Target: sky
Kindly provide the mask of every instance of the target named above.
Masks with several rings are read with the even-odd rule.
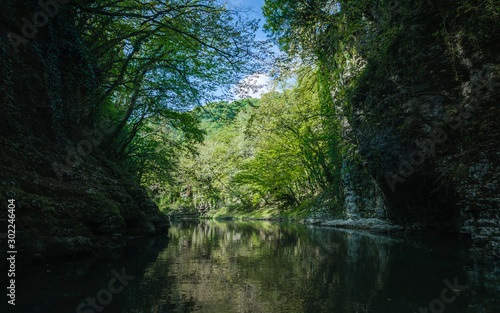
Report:
[[[256,34],[256,40],[264,40],[268,39],[263,29],[264,21],[264,17],[261,10],[262,6],[264,6],[265,0],[227,0],[228,5],[232,6],[236,9],[250,9],[249,17],[255,19],[260,19],[260,28]],[[269,90],[268,84],[271,79],[266,75],[262,75],[250,77],[245,78],[246,81],[251,80],[255,81],[257,85],[263,86],[258,91],[254,92],[248,92],[247,96],[258,98]]]
[[[263,40],[267,39],[266,35],[263,30],[264,18],[262,14],[261,8],[264,6],[265,0],[228,0],[227,3],[237,9],[239,8],[244,9],[250,9],[251,11],[249,15],[252,18],[259,19],[261,20],[260,24],[261,28],[257,33],[256,40]]]

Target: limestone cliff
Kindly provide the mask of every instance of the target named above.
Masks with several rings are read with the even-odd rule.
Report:
[[[116,160],[112,162],[103,148],[109,148],[110,139],[106,137],[106,130],[113,124],[104,118],[104,109],[97,99],[102,92],[97,61],[89,58],[76,29],[74,17],[70,7],[61,7],[58,13],[50,16],[50,22],[40,23],[28,33],[29,27],[22,24],[31,23],[25,16],[30,16],[41,10],[36,4],[22,1],[9,0],[3,6],[0,15],[0,98],[0,209],[1,233],[6,232],[8,199],[15,200],[15,212],[16,247],[20,262],[39,258],[86,253],[123,244],[126,236],[148,235],[164,231],[168,228],[168,219],[149,198],[145,190],[137,184]]]
[[[434,230],[464,235],[472,240],[473,249],[487,255],[500,256],[500,131],[498,127],[500,91],[499,25],[497,17],[498,8],[493,3],[483,3],[476,6],[464,1],[435,3],[416,1],[411,4],[395,1],[388,1],[369,12],[362,13],[367,24],[364,33],[357,33],[344,51],[342,62],[337,50],[325,52],[327,60],[334,59],[331,63],[331,81],[330,90],[333,99],[345,116],[342,120],[344,141],[353,143],[346,150],[342,172],[345,200],[345,218],[353,220],[376,218],[408,229]]]

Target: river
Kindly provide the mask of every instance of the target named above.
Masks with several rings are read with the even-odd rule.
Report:
[[[309,226],[296,223],[277,223],[261,221],[183,221],[172,223],[167,236],[136,240],[126,247],[97,258],[42,263],[18,268],[16,312],[73,313],[111,312],[115,313],[206,312],[223,313],[228,312],[336,312],[364,312],[385,313],[442,312],[473,313],[500,312],[500,269],[491,262],[481,263],[472,260],[466,250],[457,241],[433,236],[418,239],[399,236],[393,237],[358,231]]]

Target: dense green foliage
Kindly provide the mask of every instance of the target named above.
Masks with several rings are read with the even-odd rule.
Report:
[[[265,68],[261,58],[267,55],[267,43],[254,41],[257,22],[245,18],[238,12],[227,8],[222,2],[207,0],[179,1],[175,0],[142,2],[131,0],[107,1],[72,1],[64,5],[57,5],[45,24],[40,23],[32,40],[25,39],[27,17],[43,11],[43,7],[12,0],[5,4],[2,17],[8,27],[1,27],[2,76],[6,80],[1,84],[3,131],[24,133],[29,136],[53,137],[63,147],[70,140],[68,149],[75,155],[80,146],[73,150],[75,143],[85,139],[96,142],[104,152],[107,160],[120,164],[131,172],[135,179],[149,184],[151,173],[160,178],[170,180],[178,155],[203,139],[198,120],[186,112],[206,102],[226,97],[232,87],[246,76]],[[54,162],[68,174],[72,169],[65,165],[64,159]],[[30,123],[35,123],[39,130],[32,133]],[[102,125],[107,131],[101,132]]]
[[[324,189],[329,188],[338,181],[337,166],[330,150],[332,138],[328,122],[321,113],[321,107],[315,71],[301,70],[295,87],[280,92],[273,91],[263,95],[261,99],[248,99],[235,101],[231,103],[220,102],[211,104],[193,111],[193,115],[199,118],[207,135],[203,143],[197,147],[198,154],[186,154],[180,162],[176,181],[168,184],[159,184],[157,189],[160,205],[165,209],[197,209],[204,212],[212,210],[209,214],[219,214],[221,209],[225,212],[233,210],[246,213],[265,207],[272,207],[281,211],[287,209],[299,207],[303,202],[311,199]]]
[[[38,5],[9,0],[4,6],[1,42],[2,105],[0,113],[2,135],[19,133],[49,140],[74,152],[80,141],[105,121],[107,131],[97,141],[104,158],[128,170],[132,178],[146,186],[163,209],[194,209],[215,214],[223,208],[249,212],[268,206],[280,210],[303,208],[325,191],[334,199],[333,211],[341,213],[345,173],[354,168],[383,182],[383,172],[392,169],[397,155],[412,148],[406,143],[419,135],[426,118],[417,105],[407,109],[423,95],[441,97],[431,105],[442,111],[457,103],[474,65],[494,60],[499,40],[499,5],[497,0],[424,1],[356,0],[337,1],[321,0],[268,0],[263,8],[267,33],[285,54],[276,64],[273,73],[276,82],[286,82],[259,98],[227,102],[231,88],[248,76],[267,70],[269,43],[254,41],[258,21],[246,19],[220,1],[202,0],[158,0],[142,2],[134,0],[73,1],[60,8],[32,39],[20,41],[25,15],[42,10]],[[456,132],[447,136],[458,142],[461,135]],[[379,149],[382,142],[390,149]]]
[[[443,78],[431,73],[446,73],[446,77],[454,74],[456,80],[463,79],[458,62],[430,64],[435,56],[428,53],[429,46],[446,54],[452,60],[459,57],[459,47],[488,51],[487,47],[493,45],[498,23],[488,26],[498,14],[498,6],[493,0],[475,4],[470,1],[444,3],[377,1],[278,0],[266,2],[263,11],[266,21],[265,28],[274,41],[286,55],[277,64],[275,71],[277,81],[296,80],[295,84],[280,92],[272,91],[250,105],[243,105],[244,101],[229,103],[213,103],[196,113],[207,133],[205,140],[198,148],[199,155],[180,161],[182,175],[176,183],[160,192],[161,203],[164,208],[196,208],[201,211],[238,208],[250,211],[263,207],[298,208],[326,190],[334,200],[332,210],[342,212],[343,188],[342,171],[358,170],[379,180],[392,155],[378,148],[381,142],[391,142],[394,152],[400,150],[403,143],[414,135],[419,113],[403,111],[402,106],[415,96],[442,93],[442,88],[452,88],[460,85],[432,87],[427,81],[434,78],[439,85]]]

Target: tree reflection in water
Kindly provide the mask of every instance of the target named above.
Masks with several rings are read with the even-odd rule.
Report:
[[[321,312],[350,313],[354,312],[389,313],[417,312],[439,297],[444,287],[443,280],[457,277],[459,282],[469,287],[452,303],[446,305],[445,311],[461,313],[500,312],[499,273],[491,263],[480,264],[467,258],[466,250],[455,242],[430,236],[419,240],[370,234],[365,232],[308,226],[296,223],[276,223],[257,221],[205,221],[201,222],[174,222],[169,230],[169,240],[159,238],[143,239],[120,250],[113,250],[107,258],[39,264],[19,269],[19,304],[16,312],[27,313],[45,312],[58,313],[75,312],[76,306],[90,296],[95,296],[112,278],[111,270],[125,267],[127,272],[136,277],[121,293],[117,294],[103,312],[135,313],[192,312],[232,313],[237,312]]]
[[[276,223],[257,221],[205,221],[201,222],[182,222],[172,225],[169,234],[171,240],[168,248],[162,251],[154,265],[148,269],[145,278],[158,281],[158,277],[173,277],[173,283],[168,288],[156,287],[165,291],[156,298],[168,299],[163,304],[153,299],[150,306],[142,312],[191,312],[398,312],[414,312],[439,296],[446,278],[451,279],[458,276],[460,281],[467,282],[465,253],[462,248],[444,241],[431,239],[417,241],[352,231],[313,227],[290,223]],[[481,312],[470,305],[474,300],[472,295],[465,293],[446,307],[449,312]],[[490,296],[496,297],[493,289]]]

